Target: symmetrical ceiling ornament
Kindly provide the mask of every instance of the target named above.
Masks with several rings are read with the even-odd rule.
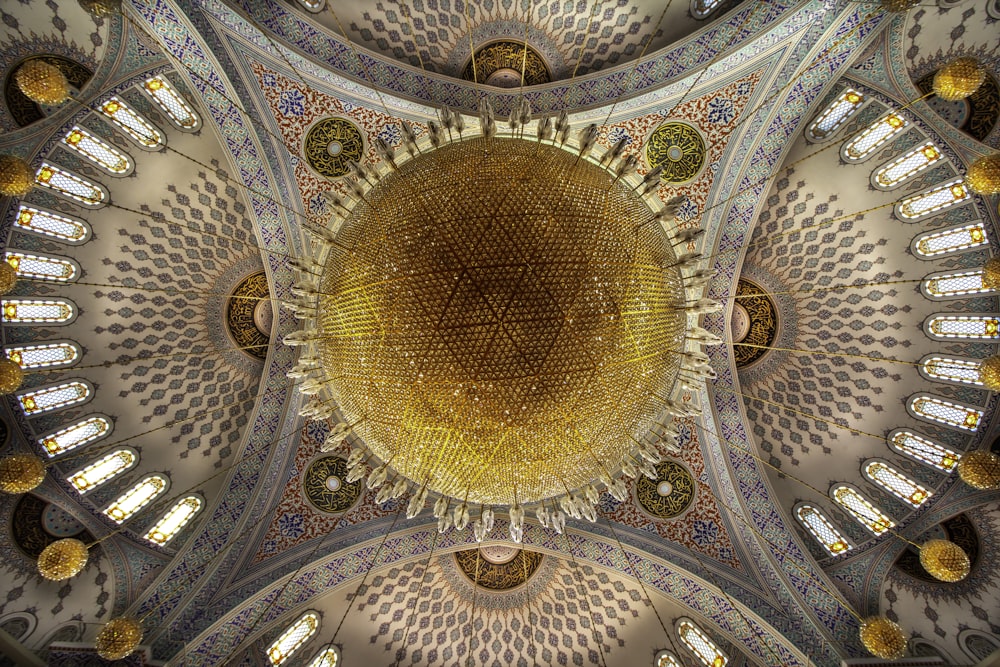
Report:
[[[346,460],[336,456],[327,456],[315,460],[311,463],[302,477],[303,492],[307,500],[315,507],[323,512],[342,513],[354,505],[362,491],[362,482],[358,481],[350,483],[346,482],[347,470]]]
[[[336,446],[353,429],[368,447],[351,453],[347,482],[368,475],[368,488],[381,488],[379,502],[401,496],[413,485],[407,515],[417,515],[431,492],[440,495],[434,509],[441,530],[470,523],[470,504],[511,506],[511,537],[521,540],[526,505],[561,498],[551,509],[560,530],[567,514],[596,520],[597,483],[623,499],[626,490],[618,474],[655,476],[659,453],[643,440],[668,404],[675,379],[685,359],[697,366],[703,354],[683,354],[688,310],[719,308],[713,301],[685,304],[681,269],[691,258],[677,259],[661,223],[673,217],[670,209],[655,213],[641,195],[655,189],[659,175],[648,176],[645,190],[627,180],[637,160],[609,148],[599,163],[588,158],[597,138],[596,125],[582,130],[576,154],[565,149],[569,123],[551,119],[539,123],[539,140],[526,140],[516,130],[530,120],[530,109],[522,109],[511,122],[512,136],[498,137],[488,103],[480,115],[484,136],[451,142],[436,123],[429,124],[430,152],[418,147],[409,125],[401,124],[411,160],[398,165],[392,150],[379,140],[385,174],[354,163],[353,203],[332,200],[345,218],[336,237],[323,228],[312,232],[327,248],[321,271],[303,270],[297,316],[316,324],[285,338],[286,344],[308,347],[292,377],[306,377],[300,390],[312,398],[301,414],[326,419],[337,406],[345,419],[329,446]],[[450,140],[465,121],[445,108],[441,118]],[[486,506],[473,526],[481,540],[493,521]],[[540,505],[536,514],[547,523],[549,507]],[[685,414],[676,406],[669,415]]]
[[[503,40],[480,47],[475,53],[475,57],[470,59],[462,73],[463,79],[497,87],[511,88],[521,86],[523,70],[523,85],[536,85],[551,82],[550,70],[541,55],[529,45],[525,49],[525,44],[507,40]]]
[[[635,489],[638,502],[648,513],[659,518],[668,519],[677,517],[685,512],[694,500],[696,491],[695,483],[689,471],[679,463],[672,461],[664,461],[656,466],[657,478],[652,480],[644,476],[638,478]]]
[[[318,122],[309,129],[304,140],[303,151],[310,166],[318,173],[329,178],[337,178],[349,174],[349,163],[361,160],[364,153],[363,137],[356,125],[342,118],[326,118]]]
[[[778,313],[773,301],[761,287],[742,277],[738,282],[736,296],[734,300],[730,327],[734,351],[734,359],[737,367],[746,367],[762,358],[769,350],[777,336],[778,330]]]
[[[264,360],[267,356],[273,311],[270,299],[270,294],[265,273],[261,271],[246,277],[236,286],[227,302],[225,317],[227,329],[239,348],[247,354]]]
[[[542,554],[507,545],[491,545],[473,549],[461,550],[454,553],[454,557],[460,571],[472,582],[481,588],[491,591],[507,591],[517,588],[527,582],[535,573],[541,564],[543,558]]]
[[[691,125],[682,122],[670,121],[655,129],[646,146],[646,154],[647,160],[652,168],[662,168],[662,180],[669,183],[684,183],[694,178],[704,165],[706,156],[706,145],[699,132]]]

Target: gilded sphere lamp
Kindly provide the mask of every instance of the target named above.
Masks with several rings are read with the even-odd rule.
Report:
[[[112,661],[124,659],[133,653],[142,640],[143,630],[140,621],[126,617],[120,617],[112,619],[102,627],[95,640],[95,646],[99,655],[106,660]]]
[[[979,490],[991,490],[1000,488],[1000,457],[990,451],[982,450],[974,450],[963,455],[958,464],[958,473],[963,482]]]
[[[21,453],[0,458],[0,491],[11,494],[17,494],[26,493],[38,487],[44,480],[46,473],[46,467],[43,461],[34,455]]]
[[[76,575],[86,566],[88,559],[88,548],[82,541],[72,538],[65,538],[54,542],[45,547],[38,558],[37,565],[39,572],[44,578],[55,581],[63,581]]]
[[[905,654],[907,643],[903,632],[899,625],[884,616],[866,618],[862,623],[860,630],[860,638],[863,645],[872,655],[887,660],[895,660],[900,658]]]
[[[940,581],[951,583],[961,581],[968,576],[971,566],[968,556],[963,549],[953,542],[941,539],[930,539],[920,547],[919,558],[921,564],[927,572]]]
[[[70,92],[68,81],[62,71],[57,67],[38,58],[34,58],[23,63],[16,71],[14,76],[16,84],[23,94],[35,103],[45,105],[57,105],[68,99]]]
[[[978,157],[970,166],[966,173],[965,184],[976,194],[987,196],[1000,193],[1000,152]]]
[[[985,80],[986,74],[985,70],[974,57],[960,57],[948,63],[938,70],[933,79],[932,87],[935,94],[943,100],[952,102],[965,99],[974,94]]]
[[[28,193],[34,185],[34,174],[29,165],[22,158],[12,155],[0,155],[0,195],[11,197],[22,197]]]

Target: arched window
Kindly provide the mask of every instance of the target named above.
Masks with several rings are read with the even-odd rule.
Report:
[[[21,230],[55,238],[70,243],[81,243],[89,237],[89,228],[84,222],[79,220],[26,205],[21,204],[14,223],[15,227]]]
[[[74,126],[62,140],[63,144],[80,155],[88,159],[112,174],[121,175],[129,172],[132,168],[132,162],[126,154],[118,149],[111,146],[88,130]]]
[[[855,489],[846,485],[841,485],[833,489],[831,494],[832,498],[847,511],[860,523],[877,536],[881,535],[896,524],[885,515]]]
[[[133,487],[123,494],[106,508],[103,513],[117,523],[121,523],[132,516],[166,490],[168,486],[167,479],[161,475],[155,474],[146,477]]]
[[[925,279],[922,285],[925,294],[931,298],[954,298],[971,294],[978,294],[995,291],[984,286],[982,278],[984,273],[982,269],[933,275]]]
[[[876,460],[867,463],[864,468],[864,474],[872,481],[898,498],[914,507],[920,507],[932,494],[924,487],[911,480],[894,468],[882,461]]]
[[[926,327],[929,334],[936,337],[945,338],[994,339],[1000,337],[1000,320],[993,316],[970,316],[936,315],[927,320]]]
[[[861,106],[866,98],[859,92],[847,87],[831,104],[826,107],[808,127],[807,131],[810,138],[816,141],[824,140],[834,134]]]
[[[94,207],[103,205],[107,198],[107,193],[102,187],[77,175],[43,161],[41,167],[36,174],[35,182],[39,185],[57,192],[85,205]]]
[[[308,611],[284,631],[267,649],[267,654],[271,663],[276,667],[282,664],[300,647],[316,634],[319,628],[320,617],[316,611]]]
[[[145,538],[151,542],[161,545],[173,538],[180,530],[186,526],[201,509],[204,503],[200,497],[192,495],[182,499],[172,506],[162,518],[145,534]]]
[[[700,661],[706,667],[723,667],[728,663],[728,659],[702,629],[686,618],[679,621],[677,627],[678,636],[684,644]]]
[[[980,361],[931,355],[923,359],[920,367],[923,374],[933,380],[961,383],[982,386],[979,373]]]
[[[850,550],[852,547],[820,510],[810,505],[802,504],[796,508],[796,516],[809,532],[824,548],[829,554],[835,556]]]
[[[91,396],[91,388],[83,382],[78,381],[69,382],[35,389],[18,395],[18,399],[26,415],[32,415],[63,408],[83,402]]]
[[[666,650],[662,650],[656,654],[653,665],[656,667],[683,667],[682,664],[674,654]]]
[[[896,112],[890,112],[870,125],[845,143],[841,152],[845,160],[854,162],[863,160],[871,155],[876,150],[909,126],[908,121]]]
[[[987,244],[988,240],[984,226],[981,222],[954,228],[926,233],[917,237],[914,244],[917,256],[931,257],[946,253],[959,251]]]
[[[888,163],[876,171],[874,177],[874,183],[878,188],[888,189],[898,186],[908,179],[941,160],[943,156],[933,143],[928,141],[896,159]]]
[[[309,11],[312,12],[318,12],[322,10],[325,4],[326,0],[298,0],[299,4]]]
[[[114,477],[124,472],[136,464],[138,458],[135,452],[129,449],[119,449],[110,453],[71,475],[68,480],[81,494],[99,486]]]
[[[111,431],[111,422],[103,416],[91,416],[77,423],[62,429],[40,439],[40,443],[45,449],[48,455],[52,457],[90,443],[107,436]]]
[[[163,134],[152,124],[119,98],[115,96],[106,101],[100,108],[101,113],[129,135],[132,139],[145,148],[155,148],[163,144],[164,140]]]
[[[192,130],[196,129],[200,121],[192,108],[165,77],[156,76],[149,79],[145,82],[143,88],[179,128],[186,130]]]
[[[889,439],[892,447],[904,454],[944,472],[950,472],[954,470],[961,456],[960,454],[909,431],[901,430],[894,433]]]
[[[916,220],[969,200],[971,196],[962,179],[957,179],[910,197],[904,199],[896,205],[896,211],[899,217],[904,220]]]
[[[60,299],[14,299],[2,299],[3,322],[12,324],[25,323],[36,323],[63,324],[69,322],[75,315],[75,308],[70,302]]]
[[[79,346],[71,341],[45,344],[12,346],[5,349],[6,356],[24,369],[45,368],[68,366],[78,361],[81,355]]]
[[[70,260],[27,253],[15,250],[6,252],[4,258],[16,271],[18,276],[27,278],[49,280],[59,282],[69,282],[77,279],[79,275],[79,270],[76,264]]]
[[[936,422],[960,429],[971,431],[976,431],[983,414],[981,410],[965,405],[955,403],[924,394],[918,394],[910,400],[909,406],[915,416],[930,421]]]
[[[696,19],[704,19],[709,15],[721,4],[721,0],[691,0],[690,8],[692,16]]]

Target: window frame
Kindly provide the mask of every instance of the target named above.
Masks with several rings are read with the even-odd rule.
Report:
[[[80,245],[89,241],[92,235],[92,230],[88,222],[75,216],[71,216],[65,213],[52,211],[42,206],[21,201],[12,225],[12,230],[41,237],[70,245]],[[61,220],[64,224],[77,225],[83,229],[83,236],[78,239],[72,239],[52,231],[45,231],[36,227],[28,226],[18,223],[26,212],[30,215],[29,219],[36,215],[47,216]]]
[[[114,430],[114,420],[106,414],[100,413],[91,413],[72,423],[61,427],[38,437],[37,441],[39,445],[45,452],[49,459],[53,459],[69,452],[79,451],[81,447],[85,447],[109,436]],[[55,451],[47,444],[48,440],[65,434],[76,428],[81,428],[93,421],[103,421],[107,427],[105,431],[82,442],[75,444],[71,447]]]
[[[113,145],[109,141],[98,135],[91,129],[75,124],[63,135],[58,144],[64,150],[68,150],[76,156],[84,159],[101,169],[110,176],[118,178],[125,177],[133,173],[135,166],[134,158],[123,150]],[[95,154],[77,145],[84,140],[90,140],[99,147],[107,151],[125,163],[124,167],[118,170],[108,165]],[[81,139],[74,143],[70,141],[74,133],[81,135]],[[103,114],[98,110],[99,116]]]
[[[164,73],[147,77],[139,86],[144,94],[148,96],[162,113],[167,116],[173,128],[183,132],[194,133],[201,129],[202,123],[200,115],[186,96],[183,95],[175,83]],[[193,125],[189,126],[182,125],[175,117],[174,112],[161,102],[154,92],[148,87],[153,80],[158,80],[164,83],[164,87],[176,95],[182,105],[190,113],[194,120]]]
[[[98,114],[104,119],[126,134],[133,143],[142,150],[155,152],[163,148],[166,143],[166,136],[162,129],[144,115],[139,112],[119,95],[112,95],[101,103],[97,110]],[[133,134],[134,130],[116,118],[115,113],[106,111],[106,106],[116,103],[128,113],[133,113],[140,123],[148,125],[158,140],[153,144],[149,144],[142,141]]]
[[[840,132],[850,119],[858,113],[865,105],[867,100],[865,95],[851,87],[847,86],[827,105],[821,110],[807,126],[806,131],[806,138],[813,143],[821,143],[831,140]],[[816,132],[819,124],[839,106],[846,103],[854,105],[847,113],[837,120],[830,130],[821,135]],[[859,98],[856,102],[852,102],[848,97],[853,94]]]
[[[915,237],[911,243],[911,247],[914,257],[923,260],[934,260],[955,253],[961,253],[979,249],[989,249],[989,233],[986,228],[986,224],[979,220],[957,226],[925,232]],[[926,254],[919,249],[921,243],[926,240],[962,233],[966,231],[970,238],[968,244],[964,244],[944,250],[937,251],[931,254]],[[974,239],[977,232],[976,227],[983,238],[982,242]]]
[[[71,407],[81,406],[93,400],[95,392],[92,384],[84,378],[68,378],[59,382],[46,384],[18,391],[15,395],[27,418],[33,418],[40,415],[50,414]],[[81,386],[87,391],[84,396],[53,406],[39,409],[29,412],[25,402],[26,398],[33,397],[29,400],[36,401],[33,396],[62,390],[73,386]]]
[[[896,526],[896,522],[853,484],[845,483],[836,483],[829,489],[829,496],[833,502],[873,535],[876,539],[887,533]],[[843,489],[848,490],[857,496],[863,504],[868,506],[877,516],[878,521],[872,521],[881,525],[873,527],[853,509],[844,504],[837,496],[837,492]]]
[[[170,487],[170,479],[165,473],[155,472],[146,475],[141,479],[124,491],[114,500],[107,505],[100,513],[110,520],[120,525],[138,515],[141,511],[149,506],[168,491]],[[113,508],[126,500],[142,486],[153,479],[161,479],[164,483],[163,487],[136,506],[133,510],[119,519],[112,515]]]
[[[847,553],[853,549],[855,545],[834,525],[832,521],[817,504],[806,502],[798,502],[793,508],[793,516],[806,531],[824,550],[829,556],[835,558]],[[806,509],[812,510],[831,531],[844,545],[843,549],[835,550],[823,540],[817,533],[802,517],[800,512]]]
[[[942,151],[933,141],[928,139],[920,143],[898,156],[887,161],[873,171],[870,180],[872,186],[881,191],[891,191],[903,185],[923,171],[938,165],[947,163],[947,159]],[[936,157],[928,160],[916,168],[912,168],[906,175],[891,183],[882,182],[881,177],[891,169],[893,169],[911,159],[919,153],[927,151],[929,149],[936,153]]]
[[[906,132],[914,125],[896,109],[887,109],[882,115],[844,141],[840,150],[840,155],[843,161],[849,164],[857,164],[862,163],[873,157],[878,150]],[[894,127],[885,136],[881,138],[863,153],[856,157],[849,152],[854,145],[860,142],[866,134],[875,132],[878,125],[884,123],[892,127],[891,117],[902,123],[898,127]]]
[[[946,427],[966,433],[976,433],[985,415],[984,410],[979,407],[957,402],[950,399],[927,392],[921,391],[910,396],[905,403],[907,411],[915,418],[923,422]],[[941,403],[948,407],[963,409],[968,413],[979,413],[975,426],[966,426],[943,420],[918,411],[913,405],[920,400],[924,400]],[[962,424],[968,424],[969,416]]]
[[[697,623],[692,619],[683,615],[675,621],[675,633],[686,650],[705,667],[726,667],[730,661],[730,657],[724,653],[712,637]],[[716,652],[716,658],[710,662],[706,661],[689,642],[682,631],[683,626],[690,626],[696,634],[700,635],[702,639]],[[721,663],[718,662],[721,657]]]
[[[928,363],[936,359],[952,363],[958,362],[955,367],[961,367],[962,364],[974,364],[976,371],[981,364],[981,360],[962,356],[947,356],[935,353],[930,353],[921,358],[919,362],[918,371],[923,377],[930,381],[965,386],[982,387],[983,385],[980,380],[972,381],[968,380],[936,375],[930,372],[927,367]]]
[[[951,179],[927,189],[908,196],[896,202],[893,208],[894,213],[897,219],[905,223],[916,223],[937,215],[953,207],[967,204],[973,201],[973,196],[968,188],[964,183],[964,176]],[[935,206],[917,214],[911,215],[904,212],[904,207],[920,198],[932,196],[936,193],[945,190],[952,190],[952,200]],[[964,193],[963,198],[957,198],[954,192],[954,188],[960,188]]]
[[[9,262],[11,255],[22,256],[27,259],[32,258],[42,262],[49,261],[56,264],[61,263],[69,266],[74,271],[68,278],[59,278],[42,274],[30,274],[23,272],[20,266],[15,269],[18,276],[33,280],[64,284],[76,282],[82,274],[82,269],[77,261],[69,257],[51,254],[41,254],[34,251],[28,251],[8,246],[3,252],[3,261]]]
[[[143,538],[155,546],[165,546],[190,525],[195,519],[206,507],[206,502],[203,496],[197,493],[190,493],[172,503],[169,508],[160,514],[155,522],[146,529]],[[176,530],[161,541],[152,537],[154,531],[160,532],[157,530],[166,520],[168,516],[184,503],[191,499],[197,500],[199,504],[197,508],[184,520]]]
[[[122,475],[136,467],[139,462],[139,455],[137,451],[131,447],[125,446],[115,449],[66,476],[67,481],[81,496],[85,496],[109,482],[113,479]],[[130,463],[111,474],[92,484],[83,490],[74,482],[74,478],[119,454],[124,452],[131,455],[132,459]]]
[[[955,271],[938,272],[927,275],[920,283],[920,288],[923,295],[930,300],[941,301],[966,298],[973,296],[994,294],[998,290],[985,288],[982,284],[981,278],[985,271],[980,268],[974,268]],[[930,281],[953,280],[964,278],[969,278],[971,283],[975,283],[975,277],[980,277],[978,289],[971,289],[964,291],[955,291],[943,293],[937,293],[930,290]]]
[[[929,314],[922,326],[925,333],[931,339],[944,341],[965,340],[986,342],[991,341],[1000,341],[1000,315],[993,313],[962,313],[937,312]],[[934,332],[931,327],[936,320],[949,321],[983,321],[985,330],[988,334],[993,328],[997,328],[996,334],[992,335],[943,334]]]
[[[906,475],[890,462],[881,458],[872,458],[864,461],[861,468],[862,474],[867,481],[879,489],[913,509],[920,509],[935,493]],[[914,501],[912,496],[908,497],[901,496],[898,491],[871,474],[870,470],[871,466],[881,466],[886,469],[890,477],[894,475],[905,483],[910,484],[914,487],[914,495],[924,494],[922,498]]]
[[[910,429],[900,428],[890,433],[887,440],[892,450],[911,459],[944,474],[950,474],[957,469],[957,465],[964,452],[957,452],[938,443],[920,433]],[[946,462],[933,463],[899,446],[896,439],[902,435],[908,435],[916,439],[921,440],[930,445],[938,447],[945,451],[945,456],[954,460],[949,466]]]
[[[296,620],[286,626],[265,650],[265,656],[273,667],[279,667],[284,663],[318,634],[322,624],[322,616],[317,610],[310,609],[298,616]],[[294,634],[296,627],[310,616],[315,618],[315,626],[301,639],[290,648],[282,651],[281,642],[288,636]],[[276,658],[274,654],[281,649],[280,657]]]
[[[102,184],[83,177],[71,170],[58,166],[47,160],[43,160],[41,165],[35,173],[34,183],[39,186],[72,203],[90,209],[99,209],[105,207],[110,200],[110,196],[106,187]],[[81,195],[74,194],[57,187],[50,185],[43,181],[39,180],[41,173],[47,169],[61,173],[70,179],[78,181],[97,190],[100,198],[96,200],[86,198]]]
[[[5,326],[65,326],[74,322],[79,313],[78,309],[75,303],[64,297],[52,298],[11,297],[0,299],[0,322]],[[9,304],[26,304],[39,304],[43,305],[56,304],[65,306],[69,310],[69,314],[64,320],[7,320],[6,311]]]

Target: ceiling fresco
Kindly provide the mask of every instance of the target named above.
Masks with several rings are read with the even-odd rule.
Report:
[[[926,328],[933,317],[996,314],[995,291],[936,295],[927,277],[978,269],[1000,250],[998,197],[974,196],[910,221],[898,202],[962,177],[971,161],[999,146],[997,12],[984,0],[951,0],[893,15],[872,4],[849,2],[582,2],[475,1],[125,0],[124,13],[95,19],[75,0],[23,0],[0,7],[0,65],[6,86],[0,152],[55,166],[94,184],[105,200],[94,206],[38,186],[22,199],[0,198],[0,234],[7,252],[51,257],[76,271],[66,282],[21,279],[6,299],[66,299],[74,312],[67,324],[2,322],[3,348],[71,342],[80,353],[70,366],[26,371],[24,388],[0,401],[3,455],[31,451],[48,462],[43,440],[86,419],[106,420],[106,433],[53,459],[43,484],[26,495],[0,494],[0,629],[0,652],[18,649],[46,664],[103,664],[93,648],[102,624],[119,615],[142,619],[144,638],[129,664],[266,666],[270,647],[307,611],[318,627],[284,664],[305,667],[326,647],[336,647],[347,664],[652,665],[667,650],[685,667],[708,665],[679,635],[682,620],[696,624],[731,665],[835,665],[869,656],[858,638],[860,616],[882,614],[902,625],[910,654],[970,666],[1000,644],[997,491],[979,491],[891,446],[896,431],[913,432],[957,453],[989,448],[999,433],[995,395],[979,385],[935,379],[920,363],[933,355],[976,361],[996,353],[996,341],[935,337]],[[660,166],[650,200],[676,211],[677,254],[690,253],[708,286],[688,289],[686,299],[716,298],[724,309],[690,319],[723,344],[705,348],[710,380],[688,378],[670,399],[692,413],[676,420],[677,444],[665,436],[669,413],[644,441],[661,455],[651,478],[627,479],[622,501],[602,492],[592,521],[571,518],[560,532],[528,516],[521,545],[508,539],[512,515],[502,507],[480,545],[469,530],[440,532],[431,506],[407,520],[411,488],[389,500],[348,473],[359,435],[332,436],[339,417],[303,419],[299,349],[277,344],[301,326],[288,306],[317,246],[308,229],[331,225],[331,209],[354,196],[353,161],[387,171],[383,144],[403,156],[409,128],[426,152],[443,105],[465,112],[465,138],[479,133],[478,100],[489,95],[503,133],[520,94],[532,105],[531,138],[538,118],[568,110],[573,147],[582,127],[597,124],[595,157],[619,147],[636,162],[635,183]],[[49,108],[19,99],[11,77],[21,60],[38,55],[73,64],[76,101]],[[990,80],[970,103],[914,102],[940,65],[963,53],[984,59]],[[974,555],[968,579],[948,585],[926,575],[911,544],[946,536]],[[64,537],[98,541],[82,574],[61,583],[38,577],[35,559],[43,546]],[[847,157],[845,143],[890,111],[902,109],[907,126],[859,161]],[[120,526],[103,511],[150,474],[163,476],[167,489]],[[857,490],[894,523],[877,537],[830,495],[841,483]],[[128,168],[114,174],[61,141],[75,126],[127,157]],[[36,415],[20,395],[70,380],[87,389],[82,401]],[[18,222],[23,205],[79,223],[87,233],[77,241],[30,231]],[[919,252],[921,235],[977,224],[983,241],[931,258]],[[81,493],[70,477],[117,447],[134,458],[122,472]],[[935,163],[895,185],[879,184],[879,169],[929,143],[938,151]],[[113,95],[143,118],[162,138],[145,147],[99,109]],[[934,422],[913,409],[914,397],[963,404],[977,415],[974,429]],[[185,495],[199,499],[193,518],[163,545],[146,538],[152,525]],[[864,99],[834,132],[819,138],[808,125],[849,87]],[[872,461],[890,466],[925,492],[914,506],[865,473]],[[803,504],[818,509],[844,541],[846,551],[833,556],[798,517]],[[156,77],[179,95],[174,107],[162,107],[146,82]],[[518,56],[533,76],[521,92]],[[472,51],[484,60],[473,75]]]

